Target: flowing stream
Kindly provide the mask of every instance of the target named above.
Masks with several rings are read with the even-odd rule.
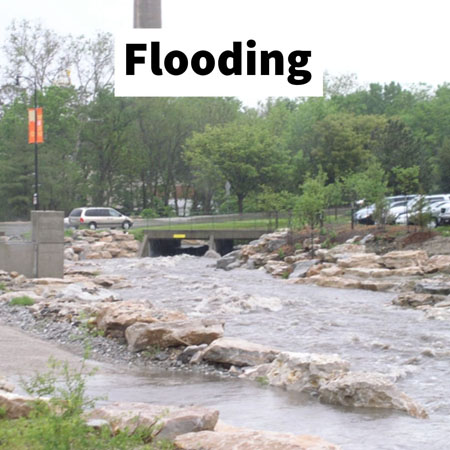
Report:
[[[431,418],[424,420],[416,419],[398,411],[346,408],[322,404],[313,397],[238,379],[223,379],[212,376],[154,370],[131,374],[125,372],[106,377],[96,377],[90,389],[96,394],[107,394],[110,401],[139,401],[179,405],[198,404],[219,409],[221,420],[237,426],[299,434],[315,434],[347,449],[406,449],[437,450],[450,448],[450,326],[449,322],[425,319],[424,312],[396,307],[390,304],[394,294],[355,290],[346,290],[291,284],[284,280],[273,278],[261,270],[236,269],[229,272],[214,269],[214,260],[183,255],[172,257],[113,260],[81,263],[99,268],[103,274],[123,275],[129,282],[131,287],[117,290],[116,294],[124,299],[148,299],[157,307],[181,310],[191,317],[215,317],[226,321],[225,335],[242,338],[288,351],[326,353],[336,353],[349,362],[352,370],[375,371],[389,376],[396,381],[400,389],[427,409]]]

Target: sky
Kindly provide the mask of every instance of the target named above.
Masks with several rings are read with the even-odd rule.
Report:
[[[174,33],[204,33],[205,43],[210,33],[226,33],[232,40],[236,29],[262,28],[270,35],[279,35],[293,29],[298,36],[298,46],[308,47],[316,54],[320,53],[324,68],[333,75],[355,73],[361,83],[377,82],[384,83],[394,81],[407,85],[423,82],[435,86],[450,81],[450,60],[449,55],[450,33],[447,21],[450,16],[450,2],[446,0],[429,0],[425,2],[413,0],[308,0],[162,0],[163,16],[163,27]],[[45,26],[63,34],[92,35],[97,31],[107,31],[115,33],[133,28],[133,0],[0,0],[0,41],[4,42],[8,27],[13,19],[39,21]],[[264,93],[251,92],[247,100],[248,104],[264,98]]]

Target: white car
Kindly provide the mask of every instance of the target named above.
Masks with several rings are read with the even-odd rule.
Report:
[[[443,196],[425,196],[424,199],[423,212],[430,214],[431,220],[428,225],[429,228],[433,228],[441,224],[442,220],[441,219],[442,209],[446,207],[446,205],[448,209],[450,205],[450,200],[443,201],[439,199]],[[417,210],[419,205],[418,200],[414,202],[408,202],[407,210],[397,216],[395,223],[403,225],[412,224],[416,222],[415,218],[418,212]]]
[[[132,219],[122,214],[113,208],[105,207],[85,207],[74,209],[69,215],[69,220],[70,226],[77,228],[80,226],[88,226],[92,231],[100,227],[109,228],[121,227],[125,230],[128,230],[133,224]]]

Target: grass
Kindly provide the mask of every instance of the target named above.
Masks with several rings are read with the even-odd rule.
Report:
[[[4,282],[0,282],[0,291],[4,291],[6,290],[6,286]]]
[[[0,448],[11,450],[79,450],[104,450],[115,449],[119,450],[144,449],[174,450],[174,445],[169,441],[154,442],[150,440],[155,428],[139,428],[132,434],[125,430],[112,435],[108,426],[95,430],[87,425],[84,416],[85,411],[95,406],[96,398],[89,398],[86,394],[86,378],[94,373],[87,371],[84,359],[79,369],[72,369],[65,363],[50,359],[50,370],[46,373],[38,374],[27,382],[22,381],[22,386],[28,394],[39,397],[50,396],[48,401],[38,400],[33,403],[29,416],[13,420],[6,418],[6,410],[0,411]]]
[[[9,303],[10,306],[30,306],[34,305],[34,300],[27,296],[24,296],[20,297],[16,297],[12,299],[11,300]]]
[[[440,234],[444,237],[450,237],[450,226],[446,225],[448,226],[440,226],[434,229],[434,231],[438,232]]]
[[[257,219],[255,220],[229,221],[225,222],[219,222],[211,221],[199,223],[171,224],[145,227],[145,229],[160,230],[170,229],[173,230],[208,230],[212,229],[217,230],[242,229],[256,229],[267,230],[275,228],[275,222],[272,218],[271,222],[267,219]],[[279,228],[284,228],[288,226],[288,219],[280,218],[278,225]],[[140,230],[138,229],[132,230],[134,231]]]

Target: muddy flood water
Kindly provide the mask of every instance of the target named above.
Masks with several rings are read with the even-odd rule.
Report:
[[[316,398],[238,379],[224,379],[212,376],[151,369],[137,373],[125,372],[93,379],[89,390],[95,394],[107,394],[110,401],[134,401],[180,405],[197,404],[217,408],[220,412],[220,419],[232,425],[299,434],[315,434],[346,449],[450,449],[450,326],[449,322],[426,319],[422,311],[403,309],[391,305],[392,294],[355,290],[347,290],[290,284],[285,280],[275,279],[261,270],[236,269],[228,272],[214,269],[215,261],[204,258],[180,255],[173,257],[111,260],[77,263],[84,266],[95,267],[103,274],[120,275],[128,279],[131,287],[115,291],[123,299],[149,299],[155,306],[181,310],[191,317],[209,316],[224,319],[226,336],[237,337],[289,351],[338,354],[349,362],[352,370],[380,372],[394,379],[401,390],[425,407],[431,417],[425,420],[417,419],[400,412],[383,410],[347,408],[322,404]]]

